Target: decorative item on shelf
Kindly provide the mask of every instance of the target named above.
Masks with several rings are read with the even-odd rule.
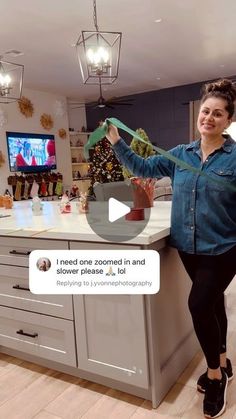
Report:
[[[63,128],[62,128],[58,130],[58,134],[61,139],[65,139],[67,136],[66,130]]]
[[[72,159],[72,163],[77,163],[77,158],[76,157],[72,157],[71,161]]]
[[[21,113],[27,118],[32,117],[34,112],[34,108],[32,103],[29,99],[24,96],[23,95],[19,101],[18,99],[18,105]]]
[[[88,195],[86,192],[84,193],[81,192],[80,195],[78,206],[79,213],[87,213],[89,212],[89,208]]]
[[[83,140],[82,142],[79,138],[76,143],[76,147],[80,147],[84,146]]]
[[[82,125],[81,132],[86,132],[86,128],[83,126]]]
[[[6,104],[14,102],[21,98],[22,90],[24,67],[23,65],[9,62],[2,60],[2,54],[0,57],[0,102]],[[10,52],[10,51],[4,53],[6,54]]]
[[[8,121],[7,112],[1,108],[0,109],[0,127],[2,127],[7,124]]]
[[[52,129],[53,125],[53,120],[50,114],[47,114],[45,113],[41,115],[40,122],[43,128],[47,130],[48,130]]]
[[[59,117],[63,117],[65,115],[66,111],[66,105],[64,101],[60,100],[55,100],[55,101],[53,105],[53,113],[56,118]]]

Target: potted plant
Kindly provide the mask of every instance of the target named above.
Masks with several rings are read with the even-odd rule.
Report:
[[[150,178],[139,178],[135,177],[129,170],[123,167],[123,175],[125,179],[130,179],[133,186],[133,190],[134,208],[147,208],[153,206],[153,197],[155,180]],[[144,158],[148,158],[150,156],[155,154],[151,143],[145,131],[141,127],[135,131],[146,141],[146,144],[142,142],[135,138],[133,138],[131,142],[130,147],[136,154]]]

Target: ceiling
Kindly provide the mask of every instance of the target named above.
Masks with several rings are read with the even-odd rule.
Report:
[[[115,83],[103,89],[104,97],[120,96],[170,87],[236,74],[236,53],[235,49],[236,33],[236,0],[177,0],[97,0],[97,13],[99,30],[122,32],[122,43],[119,76]],[[60,94],[87,102],[98,98],[98,86],[83,85],[75,49],[72,45],[76,43],[81,30],[94,30],[92,0],[1,0],[0,49],[0,54],[12,49],[20,50],[25,54],[18,57],[4,56],[5,60],[25,65],[24,87]],[[155,19],[163,19],[158,23],[154,22]]]

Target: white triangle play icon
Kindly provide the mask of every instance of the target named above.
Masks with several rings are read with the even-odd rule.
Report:
[[[117,220],[127,214],[131,211],[130,207],[117,200],[113,198],[110,198],[108,204],[109,202],[109,205],[108,218],[110,222],[113,222]]]

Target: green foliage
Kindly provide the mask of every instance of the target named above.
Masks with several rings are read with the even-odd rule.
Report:
[[[141,136],[142,140],[143,139],[150,144],[145,144],[134,137],[131,142],[130,147],[136,154],[146,159],[148,157],[154,154],[155,154],[155,152],[152,147],[151,143],[145,131],[141,128],[140,128],[135,131]],[[124,178],[129,178],[135,176],[130,172],[124,166],[123,168],[123,174]]]

